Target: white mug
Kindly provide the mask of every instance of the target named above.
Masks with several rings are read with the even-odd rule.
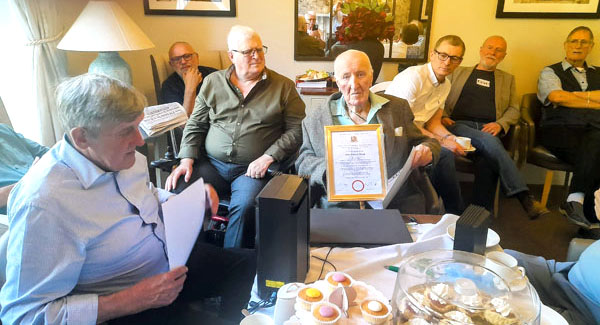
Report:
[[[471,148],[471,139],[467,137],[456,137],[456,141],[463,149],[467,149]]]
[[[294,305],[296,301],[297,292],[305,286],[303,283],[288,283],[283,286],[278,290],[277,294],[277,298],[274,310],[274,325],[280,325],[282,324],[295,314]]]

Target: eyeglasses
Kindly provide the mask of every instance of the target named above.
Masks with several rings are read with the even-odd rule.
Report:
[[[195,53],[189,53],[183,55],[170,58],[169,60],[172,64],[179,63],[183,60],[187,61],[191,59],[193,55],[197,54]]]
[[[442,52],[438,52],[438,51],[434,49],[434,51],[437,55],[437,56],[440,61],[445,61],[450,58],[450,62],[456,64],[456,63],[460,63],[463,59],[463,57],[457,56],[451,56],[447,54]]]
[[[575,46],[580,45],[581,47],[585,47],[589,46],[594,42],[586,40],[580,40],[574,39],[572,40],[568,40],[567,43],[572,46]]]
[[[236,52],[241,54],[245,57],[250,57],[255,55],[256,54],[260,55],[261,54],[266,54],[268,51],[268,47],[266,46],[262,46],[261,48],[257,48],[245,50],[243,51],[235,50],[231,50],[232,52]]]

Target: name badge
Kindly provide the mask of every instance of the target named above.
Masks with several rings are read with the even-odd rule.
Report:
[[[490,88],[490,81],[488,80],[483,79],[479,78],[478,77],[476,81],[477,85]]]
[[[400,138],[403,134],[403,127],[398,127],[394,129],[395,136],[400,136]]]

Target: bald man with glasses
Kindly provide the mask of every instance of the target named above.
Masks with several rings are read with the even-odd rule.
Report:
[[[456,214],[462,213],[463,205],[460,188],[456,174],[454,159],[454,154],[464,156],[465,152],[448,130],[444,126],[441,122],[445,102],[451,88],[450,82],[445,78],[459,66],[462,61],[465,50],[464,42],[457,35],[446,35],[437,41],[434,48],[430,53],[430,62],[423,65],[409,67],[397,75],[393,80],[390,86],[386,89],[385,94],[392,95],[407,100],[415,117],[414,122],[423,134],[438,140],[442,146],[440,159],[430,175],[433,185],[442,198],[447,211]]]
[[[174,69],[174,73],[169,76],[163,83],[161,89],[161,96],[160,103],[179,102],[185,109],[188,116],[192,113],[194,106],[194,102],[202,84],[203,78],[218,70],[213,68],[199,65],[198,55],[190,44],[186,42],[176,42],[169,48],[169,64]]]
[[[229,222],[225,237],[224,247],[253,247],[255,234],[254,225],[255,197],[269,180],[268,168],[278,169],[273,164],[284,165],[296,155],[302,141],[301,122],[305,115],[305,106],[298,93],[293,81],[265,67],[266,47],[257,33],[249,27],[236,25],[232,27],[228,37],[229,58],[233,64],[227,69],[216,72],[207,77],[196,99],[193,112],[185,127],[179,156],[181,163],[167,179],[166,186],[168,190],[173,189],[178,192],[200,176],[213,185],[221,197],[231,196],[229,207]]]

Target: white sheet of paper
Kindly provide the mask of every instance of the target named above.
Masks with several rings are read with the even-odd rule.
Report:
[[[165,231],[167,246],[167,252],[170,270],[180,266],[185,265],[193,248],[204,222],[205,202],[205,192],[203,179],[200,178],[179,194],[171,197],[168,201],[162,204],[163,216],[165,227]]]
[[[404,165],[398,172],[388,179],[387,187],[388,191],[386,195],[383,200],[372,201],[368,201],[368,204],[374,209],[382,209],[387,208],[391,201],[397,194],[399,190],[406,180],[412,171],[412,168],[411,168],[415,153],[415,147],[413,147]]]

